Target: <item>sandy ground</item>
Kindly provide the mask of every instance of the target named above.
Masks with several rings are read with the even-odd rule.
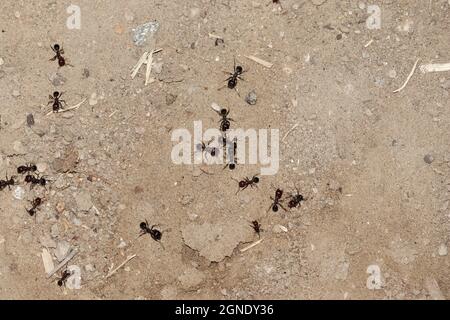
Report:
[[[450,72],[421,73],[418,68],[404,90],[393,94],[405,81],[417,58],[420,63],[450,63],[450,4],[448,0],[381,1],[281,0],[281,7],[266,0],[240,1],[236,0],[22,1],[0,1],[0,178],[15,175],[18,164],[35,163],[50,182],[46,188],[25,186],[22,175],[16,177],[17,184],[0,192],[0,299],[442,299],[450,296],[449,256],[450,180]],[[218,128],[218,117],[209,106],[214,102],[231,110],[232,126],[243,128],[274,128],[280,130],[280,154],[280,170],[275,176],[260,176],[259,187],[238,192],[235,180],[259,172],[259,165],[239,165],[233,172],[220,166],[175,165],[170,158],[172,148],[171,133],[178,128],[192,129],[194,120],[202,120],[205,127]],[[154,55],[153,82],[144,87],[145,66],[133,80],[129,72],[150,45],[137,46],[133,43],[132,28],[155,19],[161,24],[154,38],[162,51]],[[55,266],[71,247],[79,252],[68,264],[81,268],[81,290],[57,286],[57,276],[47,280],[41,255],[44,248],[52,255]],[[267,212],[275,186],[291,193],[296,185],[307,199],[301,207],[289,211]],[[62,91],[69,107],[87,99],[77,110],[49,115],[48,96],[55,90]],[[235,90],[218,90],[226,77],[222,71],[231,71],[234,57],[247,71]],[[81,8],[81,30],[67,29],[67,8],[72,2]],[[146,219],[164,233],[160,244],[147,235],[139,237],[139,223]],[[381,29],[368,29],[369,5],[378,5],[381,11]],[[69,66],[57,67],[50,45],[62,43]],[[239,251],[259,238],[248,224],[255,219],[262,224],[261,243],[247,251]],[[38,196],[46,198],[35,217],[28,216],[29,201]],[[251,54],[274,64],[269,69],[244,57]],[[252,89],[257,93],[257,105],[248,105],[243,98]],[[137,255],[108,279],[106,274],[133,254]],[[221,36],[225,42],[217,45],[209,33]],[[27,125],[27,115],[34,115],[34,125]]]

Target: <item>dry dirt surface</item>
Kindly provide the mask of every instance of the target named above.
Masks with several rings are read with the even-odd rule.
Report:
[[[1,0],[0,11],[0,180],[14,175],[14,185],[0,184],[0,299],[445,299],[450,297],[450,283],[448,247],[450,239],[450,71],[423,73],[420,66],[431,63],[450,63],[450,0],[379,1],[281,0],[279,4],[266,0],[233,0],[25,1]],[[182,127],[192,131],[194,122],[202,120],[204,128],[218,128],[219,117],[211,108],[212,103],[230,109],[231,127],[279,130],[280,161],[278,174],[261,176],[257,187],[237,192],[237,180],[259,173],[260,165],[238,164],[234,171],[219,165],[176,165],[171,159],[173,131]],[[276,187],[284,190],[284,207],[296,186],[306,199],[295,210],[268,211]],[[48,278],[42,257],[55,266],[73,249],[78,253],[66,264],[71,271],[68,281],[59,287],[57,281],[65,267]],[[158,47],[163,50],[154,54],[149,84],[145,85],[145,64],[133,80],[130,72],[144,52]],[[133,42],[133,28],[157,20],[160,28],[140,47]],[[47,185],[30,187],[16,168],[27,163],[37,164],[35,175],[48,180]],[[48,95],[60,90],[69,108],[86,99],[77,109],[52,114]],[[220,87],[226,84],[224,71],[232,71],[234,58],[246,71],[234,90]],[[160,242],[147,235],[139,237],[140,223],[146,220],[163,234]],[[68,65],[59,68],[51,47],[56,43],[62,44]],[[261,242],[244,252],[241,250],[260,239],[249,224],[256,219],[261,225]],[[26,211],[37,196],[45,199],[33,217]],[[76,13],[79,7],[80,28],[69,28],[66,20]],[[244,99],[254,89],[258,101],[252,106]],[[273,64],[270,68],[245,57],[254,56]],[[404,84],[418,58],[417,67],[403,90],[393,93]]]

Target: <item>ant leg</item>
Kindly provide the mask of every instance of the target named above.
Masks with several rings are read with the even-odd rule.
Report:
[[[226,86],[227,88],[227,84],[224,84],[224,85],[218,88],[217,90],[219,91],[225,88]]]
[[[52,57],[54,58],[49,59],[49,61],[55,61],[57,57],[57,56]]]
[[[278,203],[278,204],[283,210],[287,212],[287,211],[281,203]]]

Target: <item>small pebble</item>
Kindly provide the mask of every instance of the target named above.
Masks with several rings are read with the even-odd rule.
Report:
[[[34,117],[33,114],[27,114],[27,116],[26,121],[28,126],[30,127],[34,125],[35,123]]]
[[[57,246],[56,242],[47,234],[41,237],[40,238],[40,243],[43,247],[50,248],[56,248]]]
[[[58,237],[59,233],[59,228],[57,224],[53,224],[55,225],[52,225],[51,230],[50,232],[52,237],[54,238]]]
[[[255,105],[257,101],[257,96],[254,90],[250,91],[247,95],[245,99],[246,102],[251,105]]]
[[[56,205],[56,211],[60,214],[62,214],[65,208],[65,203],[63,202],[58,202]]]
[[[91,197],[91,195],[87,192],[82,192],[80,193],[79,193],[74,196],[77,206],[80,211],[84,211],[86,212],[90,210],[92,208],[93,204]]]
[[[391,78],[396,78],[397,74],[396,70],[393,69],[388,72],[388,76]]]
[[[162,72],[163,63],[161,62],[159,63],[154,63],[152,66],[152,72],[156,72],[154,73],[159,74]]]
[[[145,132],[146,131],[144,127],[137,127],[136,129],[135,127],[135,132],[140,135],[143,135]]]
[[[19,90],[13,90],[12,92],[12,96],[17,98],[18,97],[21,95]]]
[[[94,91],[94,93],[92,93],[89,99],[89,105],[93,106],[97,104],[98,102],[97,95]]]
[[[434,157],[432,155],[428,154],[423,157],[425,158],[423,158],[425,163],[430,164],[434,161]]]
[[[4,64],[4,59],[0,57],[0,66]]]
[[[288,229],[285,227],[281,225],[275,225],[273,228],[273,232],[278,233],[284,232],[288,232]]]
[[[166,94],[166,104],[168,105],[172,105],[175,101],[177,98],[177,96],[169,93],[170,94]]]
[[[66,288],[67,288],[71,290],[77,289],[75,290],[81,289],[81,270],[79,266],[76,265],[72,265],[67,268],[72,274],[67,279],[66,284]]]
[[[61,262],[66,256],[69,251],[71,246],[70,245],[67,241],[61,241],[57,243],[54,253],[58,261]]]
[[[62,76],[62,75],[57,72],[49,75],[49,79],[51,83],[55,86],[59,86],[63,85],[66,81],[66,78]]]
[[[91,264],[87,264],[86,266],[85,264],[85,270],[89,272],[91,272],[95,271],[95,267]]]
[[[126,242],[122,239],[120,239],[120,242],[118,246],[116,247],[121,248],[127,247],[126,246]]]
[[[438,252],[439,256],[446,256],[448,253],[448,249],[446,245],[447,244],[442,243],[439,247]]]
[[[26,154],[26,150],[24,146],[21,141],[15,141],[13,144],[13,149],[15,153],[20,154]]]
[[[14,191],[13,194],[14,198],[18,200],[22,200],[23,199],[25,194],[25,190],[20,186],[17,186]]]

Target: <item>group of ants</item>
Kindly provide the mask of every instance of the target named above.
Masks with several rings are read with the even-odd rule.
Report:
[[[45,178],[34,175],[38,167],[34,164],[26,164],[17,167],[17,174],[26,174],[24,182],[31,185],[32,189],[36,184],[45,187],[48,181]],[[231,144],[226,137],[226,131],[230,129],[232,119],[228,117],[230,110],[224,108],[219,111],[215,111],[220,115],[220,130],[223,134],[222,145],[224,148]],[[162,237],[162,232],[156,228],[157,225],[150,226],[148,222],[144,221],[139,224],[140,230],[139,237],[146,234],[150,235],[152,239],[159,242]],[[238,80],[245,80],[240,76],[247,71],[235,63],[233,73],[228,73],[229,77],[225,80],[229,89],[235,89],[237,85]],[[283,189],[276,188],[274,197],[271,196],[272,203],[267,211],[278,212],[279,208],[287,211],[283,204]],[[49,96],[50,100],[47,104],[52,104],[52,109],[54,113],[60,112],[63,108],[63,104],[66,105],[65,101],[61,99],[62,93],[56,91]],[[239,181],[232,179],[238,182],[238,192],[244,190],[249,187],[256,187],[260,180],[258,176],[255,175],[251,178],[246,177]],[[65,50],[58,44],[54,44],[51,48],[55,54],[51,61],[57,60],[60,68],[68,64],[63,56]],[[306,200],[297,190],[297,194],[289,194],[288,208],[292,209],[300,206],[302,201]],[[229,163],[223,168],[236,169],[237,140],[233,139],[230,150],[232,155]],[[45,199],[37,197],[29,203],[31,203],[31,208],[26,210],[30,216],[34,216]],[[197,146],[202,152],[206,152],[212,156],[216,156],[218,150],[214,147],[209,147],[210,141],[207,146],[203,141]],[[0,180],[0,192],[7,187],[10,189],[16,183],[15,176],[10,177],[5,180]],[[61,273],[61,277],[57,282],[58,286],[63,286],[72,273],[67,268]],[[259,222],[255,219],[250,225],[254,230],[256,234],[260,237],[260,232],[263,231]],[[273,3],[280,3],[274,0]]]

